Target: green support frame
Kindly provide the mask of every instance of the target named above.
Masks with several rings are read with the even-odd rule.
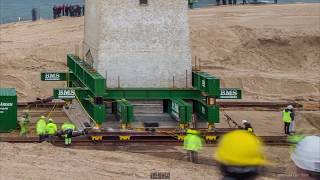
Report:
[[[219,107],[207,104],[204,100],[208,98],[213,99],[237,99],[241,98],[241,89],[220,89],[220,79],[204,72],[192,72],[192,82],[193,88],[187,88],[183,89],[175,88],[107,88],[105,78],[93,69],[85,62],[78,57],[73,55],[67,55],[67,64],[69,69],[68,73],[43,72],[40,78],[44,81],[67,81],[68,88],[62,89],[55,89],[54,94],[55,98],[59,98],[59,93],[62,100],[65,96],[64,93],[69,94],[70,98],[65,99],[69,99],[73,97],[71,91],[77,96],[73,96],[78,100],[94,121],[100,124],[106,120],[106,108],[102,100],[117,100],[120,109],[121,118],[124,123],[131,123],[133,120],[133,106],[126,100],[164,100],[169,103],[167,109],[169,113],[173,113],[172,103],[170,109],[169,104],[173,102],[178,105],[178,110],[174,113],[178,113],[182,124],[188,124],[192,119],[192,112],[196,114],[201,120],[206,121],[212,125],[219,122]],[[193,102],[193,111],[192,109],[192,105],[184,101],[187,100]],[[121,111],[127,111],[124,113]]]
[[[121,100],[116,100],[117,103],[116,114],[121,121],[122,124],[129,124],[134,121],[133,105],[131,105],[128,101],[124,99],[119,99]]]
[[[123,98],[129,100],[154,100],[169,99],[173,98],[190,99],[194,99],[203,97],[201,94],[201,92],[194,89],[182,89],[162,88],[107,88],[104,97],[104,99],[119,99]]]
[[[179,120],[180,125],[184,125],[184,126],[190,122],[191,122],[192,118],[192,105],[186,102],[179,98],[173,98],[169,100],[168,107],[168,113],[174,118],[178,120]]]

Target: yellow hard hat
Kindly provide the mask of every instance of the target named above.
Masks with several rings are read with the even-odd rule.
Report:
[[[53,119],[51,118],[47,121],[50,123],[54,122],[53,121]]]
[[[221,163],[226,165],[237,166],[258,166],[266,164],[266,160],[263,152],[262,143],[259,138],[246,131],[242,130],[236,130],[224,135],[220,141],[215,154],[215,159]]]
[[[42,116],[39,118],[44,119],[45,119],[45,116]]]

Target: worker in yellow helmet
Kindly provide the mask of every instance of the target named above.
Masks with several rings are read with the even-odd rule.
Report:
[[[187,135],[184,140],[184,149],[187,150],[187,155],[188,161],[190,161],[193,163],[198,163],[198,151],[201,150],[202,146],[202,140],[200,136],[200,133],[196,130],[188,129],[186,133],[187,133]]]
[[[48,136],[48,140],[49,142],[53,142],[54,138],[54,137],[57,133],[57,126],[54,122],[53,119],[50,118],[48,121],[48,124],[46,126],[46,132]]]
[[[240,127],[243,129],[248,131],[249,132],[254,133],[253,128],[250,122],[246,120],[242,120],[243,127]]]
[[[75,125],[69,122],[65,122],[62,126],[62,130],[64,134],[65,142],[65,146],[67,146],[71,145],[72,140],[72,136],[73,132],[75,129],[76,128]]]
[[[267,163],[264,155],[262,143],[259,138],[255,136],[251,133],[247,131],[243,130],[236,130],[224,135],[220,141],[215,154],[215,158],[220,164],[220,169],[226,180],[227,179],[232,179],[236,180],[241,179],[253,179],[258,176],[261,171],[263,170],[263,166]]]
[[[292,117],[291,113],[292,113],[287,107],[284,111],[283,109],[282,115],[282,119],[284,123],[284,130],[286,135],[290,135],[289,128],[290,130],[290,125],[292,121]]]
[[[43,116],[41,116],[37,122],[36,127],[36,132],[39,137],[39,141],[40,143],[45,140],[46,132],[46,118]]]

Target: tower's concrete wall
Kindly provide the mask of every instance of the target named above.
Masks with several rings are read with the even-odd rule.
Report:
[[[86,0],[85,35],[85,52],[90,48],[94,62],[94,67],[104,76],[106,76],[108,87],[118,87],[119,81],[121,87],[173,87],[173,78],[175,87],[185,88],[187,83],[191,87],[191,73],[192,69],[189,42],[189,29],[187,11],[187,0],[148,0],[148,5],[140,5],[138,0]]]

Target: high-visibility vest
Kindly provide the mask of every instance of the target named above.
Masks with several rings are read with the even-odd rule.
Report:
[[[62,130],[65,131],[68,129],[70,129],[74,131],[75,129],[75,125],[74,125],[70,123],[64,123],[62,126]]]
[[[282,114],[282,118],[283,122],[290,123],[291,123],[292,119],[291,118],[291,112],[289,111],[286,112],[285,109]]]
[[[199,151],[202,147],[202,142],[201,137],[200,137],[197,135],[192,134],[188,134],[185,138],[184,145],[184,149],[192,151]]]
[[[48,123],[46,126],[46,130],[47,134],[51,135],[55,135],[57,132],[57,125],[53,123]]]
[[[37,135],[44,135],[46,132],[46,123],[45,119],[39,119],[36,125],[36,129]]]

